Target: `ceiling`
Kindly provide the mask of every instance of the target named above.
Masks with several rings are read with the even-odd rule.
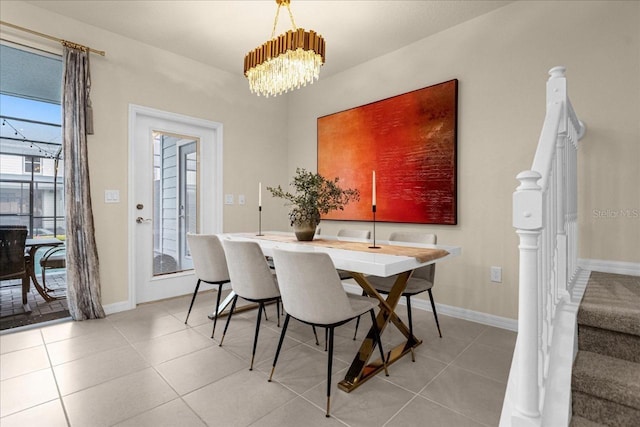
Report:
[[[64,1],[48,0],[44,1],[27,1],[31,4],[156,47],[182,55],[232,73],[242,74],[244,55],[270,38],[277,6],[275,0],[195,1]],[[324,1],[292,0],[291,8],[297,27],[314,30],[325,38],[327,46],[326,63],[321,72],[322,76],[334,74],[398,49],[404,46],[508,4],[513,1],[455,0],[404,1],[396,0],[364,1],[328,0]],[[275,35],[292,29],[287,10],[282,8]],[[101,51],[104,46],[90,46]],[[80,44],[84,40],[73,40]]]

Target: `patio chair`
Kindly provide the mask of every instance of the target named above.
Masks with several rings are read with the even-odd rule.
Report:
[[[31,312],[27,299],[27,294],[29,290],[30,284],[29,270],[27,264],[29,262],[28,257],[25,253],[25,244],[28,232],[27,226],[0,226],[0,281],[5,280],[22,279],[22,302],[25,313]]]

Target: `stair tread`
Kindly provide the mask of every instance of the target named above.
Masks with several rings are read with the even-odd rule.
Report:
[[[571,419],[570,427],[597,427],[604,426],[604,424],[601,424],[583,417],[575,415],[573,415]]]
[[[625,333],[640,336],[640,277],[597,272],[592,272],[582,301],[578,313],[578,324],[591,326]]]
[[[579,350],[575,361],[572,374],[572,388],[578,391],[640,410],[640,364],[587,351]]]

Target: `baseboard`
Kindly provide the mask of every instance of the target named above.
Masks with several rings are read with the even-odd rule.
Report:
[[[105,305],[103,305],[103,309],[106,315],[108,315],[116,313],[133,309],[137,306],[128,300],[119,302]]]
[[[513,331],[517,331],[518,324],[516,319],[512,319],[458,307],[441,304],[436,302],[436,307],[438,314],[446,315],[457,318]],[[413,309],[419,309],[431,312],[431,306],[429,301],[418,298],[412,298],[411,303]],[[344,281],[343,286],[349,293],[362,294],[362,288],[358,285]],[[399,305],[406,305],[405,299],[401,299]]]
[[[585,270],[602,272],[616,274],[620,274],[636,276],[640,276],[640,263],[604,260],[586,259],[578,258],[578,266]]]
[[[103,305],[103,309],[107,315],[129,310],[136,308],[137,304],[131,300],[123,301],[106,305]],[[230,283],[223,284],[223,290],[227,290],[231,289]],[[198,291],[201,292],[209,291],[212,289],[203,287]]]

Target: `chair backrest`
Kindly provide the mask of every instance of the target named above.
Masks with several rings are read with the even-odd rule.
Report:
[[[187,233],[187,240],[192,258],[196,274],[198,278],[206,282],[221,282],[229,280],[229,274],[224,250],[218,236],[214,235],[195,234]]]
[[[330,324],[340,322],[353,316],[353,310],[331,259],[327,254],[316,252],[299,252],[274,249],[274,258],[283,305],[285,310],[292,316],[303,321],[319,324]]]
[[[241,297],[254,300],[273,298],[280,296],[280,294],[276,280],[269,267],[266,259],[258,243],[249,241],[243,241],[223,240],[224,249],[226,254],[232,289]]]
[[[26,274],[25,253],[25,244],[28,232],[27,228],[23,226],[2,226],[0,229],[0,279],[5,279],[20,278]]]
[[[340,229],[337,234],[337,238],[343,237],[366,240],[370,239],[371,234],[370,230],[345,229],[344,229]]]
[[[437,235],[430,233],[402,232],[392,232],[388,241],[429,244],[437,244]],[[426,280],[434,284],[435,268],[435,263],[415,270],[413,271],[412,277]]]

